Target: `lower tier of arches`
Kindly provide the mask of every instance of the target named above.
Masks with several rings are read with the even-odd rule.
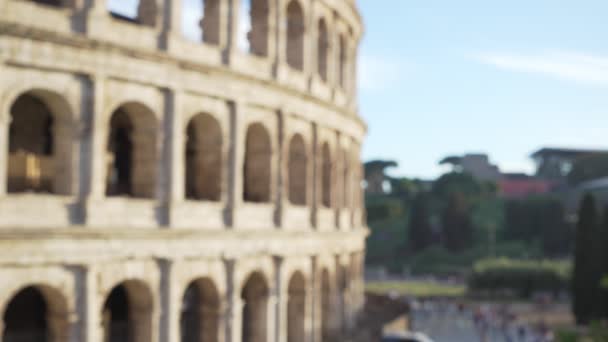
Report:
[[[0,342],[59,342],[78,341],[131,342],[286,342],[347,341],[345,337],[354,329],[363,306],[363,250],[335,245],[336,252],[296,253],[303,248],[300,242],[292,242],[290,255],[261,254],[254,245],[243,238],[240,251],[230,251],[230,244],[226,245],[221,257],[214,258],[202,255],[194,249],[183,255],[185,247],[171,259],[159,250],[176,248],[175,242],[133,240],[131,246],[113,256],[104,253],[100,246],[83,239],[65,240],[61,251],[56,250],[56,241],[48,243],[46,253],[60,253],[65,263],[30,263],[26,255],[19,255],[29,248],[38,249],[39,245],[13,239],[14,250],[0,249]],[[222,250],[222,246],[202,242],[198,248]],[[110,244],[124,244],[124,239],[106,240],[110,251]],[[0,246],[8,241],[0,238]]]

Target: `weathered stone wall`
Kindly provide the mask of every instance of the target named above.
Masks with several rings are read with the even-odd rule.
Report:
[[[244,308],[254,303],[241,292],[253,275],[262,286],[256,310],[264,310],[266,342],[286,342],[291,328],[305,333],[298,341],[341,341],[355,326],[363,304],[362,270],[366,229],[363,218],[359,154],[366,127],[357,115],[356,82],[356,51],[363,29],[354,1],[296,1],[303,14],[288,33],[288,6],[296,0],[261,1],[252,13],[268,15],[255,18],[252,53],[238,49],[240,0],[205,1],[204,35],[199,43],[185,39],[180,32],[181,1],[142,0],[135,22],[121,21],[109,15],[104,0],[63,1],[63,6],[42,5],[30,0],[0,0],[0,316],[0,341],[4,335],[7,309],[24,289],[35,288],[46,300],[47,335],[54,341],[103,341],[108,333],[107,300],[116,287],[124,287],[129,298],[132,340],[140,342],[180,342],[184,293],[193,282],[211,284],[214,300],[200,304],[206,338],[219,341],[243,342]],[[53,117],[52,193],[12,191],[7,174],[10,166],[9,135],[13,118],[28,110],[14,105],[23,94],[39,100]],[[132,123],[131,196],[112,196],[107,192],[115,156],[108,154],[112,115],[120,108]],[[247,129],[254,124],[264,128],[269,140],[269,159],[260,166],[268,176],[268,199],[260,203],[245,201],[244,194]],[[201,113],[214,120],[218,128],[205,136],[203,149],[190,173],[195,175],[208,164],[222,164],[216,171],[202,170],[202,181],[217,180],[213,192],[220,192],[203,200],[188,196],[187,163],[188,127]],[[321,45],[317,40],[321,18],[328,29]],[[297,134],[305,148],[290,149],[290,142]],[[329,305],[321,305],[322,288],[329,289]],[[288,35],[298,36],[297,49],[289,49]],[[320,45],[327,54],[325,66],[319,69]],[[329,327],[330,336],[322,340],[321,326]],[[305,169],[289,169],[294,159]],[[322,146],[327,146],[328,158],[322,157]],[[328,275],[328,283],[321,284],[322,274]],[[27,176],[36,177],[35,167]]]

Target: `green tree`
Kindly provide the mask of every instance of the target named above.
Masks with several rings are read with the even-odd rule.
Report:
[[[450,194],[448,203],[442,216],[442,222],[445,247],[452,252],[461,252],[471,247],[473,238],[473,228],[469,210],[464,195],[457,192]]]
[[[442,175],[433,185],[433,194],[448,201],[452,194],[457,193],[461,195],[466,199],[475,199],[482,194],[483,189],[483,185],[479,182],[469,173],[463,173],[453,172]]]
[[[587,181],[604,177],[608,177],[608,153],[594,153],[578,158],[574,163],[571,170],[568,175],[568,182],[572,185],[577,185],[586,181]]]
[[[598,271],[597,265],[599,260],[596,257],[594,241],[597,237],[598,216],[595,201],[592,195],[586,194],[583,199],[579,211],[579,218],[576,231],[575,260],[572,280],[573,302],[573,311],[578,324],[587,324],[595,317],[596,299],[597,289],[600,285],[601,275]]]
[[[409,246],[412,251],[417,252],[424,250],[433,243],[433,234],[430,220],[429,199],[429,195],[425,193],[419,193],[414,200],[411,207],[409,226]]]

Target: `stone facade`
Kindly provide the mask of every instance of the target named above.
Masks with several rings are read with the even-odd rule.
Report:
[[[181,0],[140,0],[137,17],[126,20],[108,12],[105,0],[0,0],[0,315],[0,341],[180,342],[284,342],[345,341],[356,326],[363,303],[363,269],[365,228],[361,187],[362,170],[359,155],[366,127],[357,114],[356,61],[362,25],[354,0],[250,0],[251,27],[248,52],[238,47],[242,0],[205,0],[200,43],[185,39],[180,30],[182,7]]]

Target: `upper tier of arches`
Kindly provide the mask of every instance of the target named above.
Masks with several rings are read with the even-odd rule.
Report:
[[[12,22],[61,33],[84,35],[96,41],[102,41],[128,49],[136,49],[142,52],[163,51],[175,58],[203,65],[227,67],[252,77],[275,81],[280,85],[300,91],[347,108],[353,113],[357,111],[356,89],[358,45],[362,35],[362,24],[355,5],[349,1],[338,1],[282,0],[278,1],[260,0],[131,0],[91,0],[91,6],[75,0],[3,0],[8,10],[0,14],[0,21]],[[26,19],[46,17],[45,21]]]

